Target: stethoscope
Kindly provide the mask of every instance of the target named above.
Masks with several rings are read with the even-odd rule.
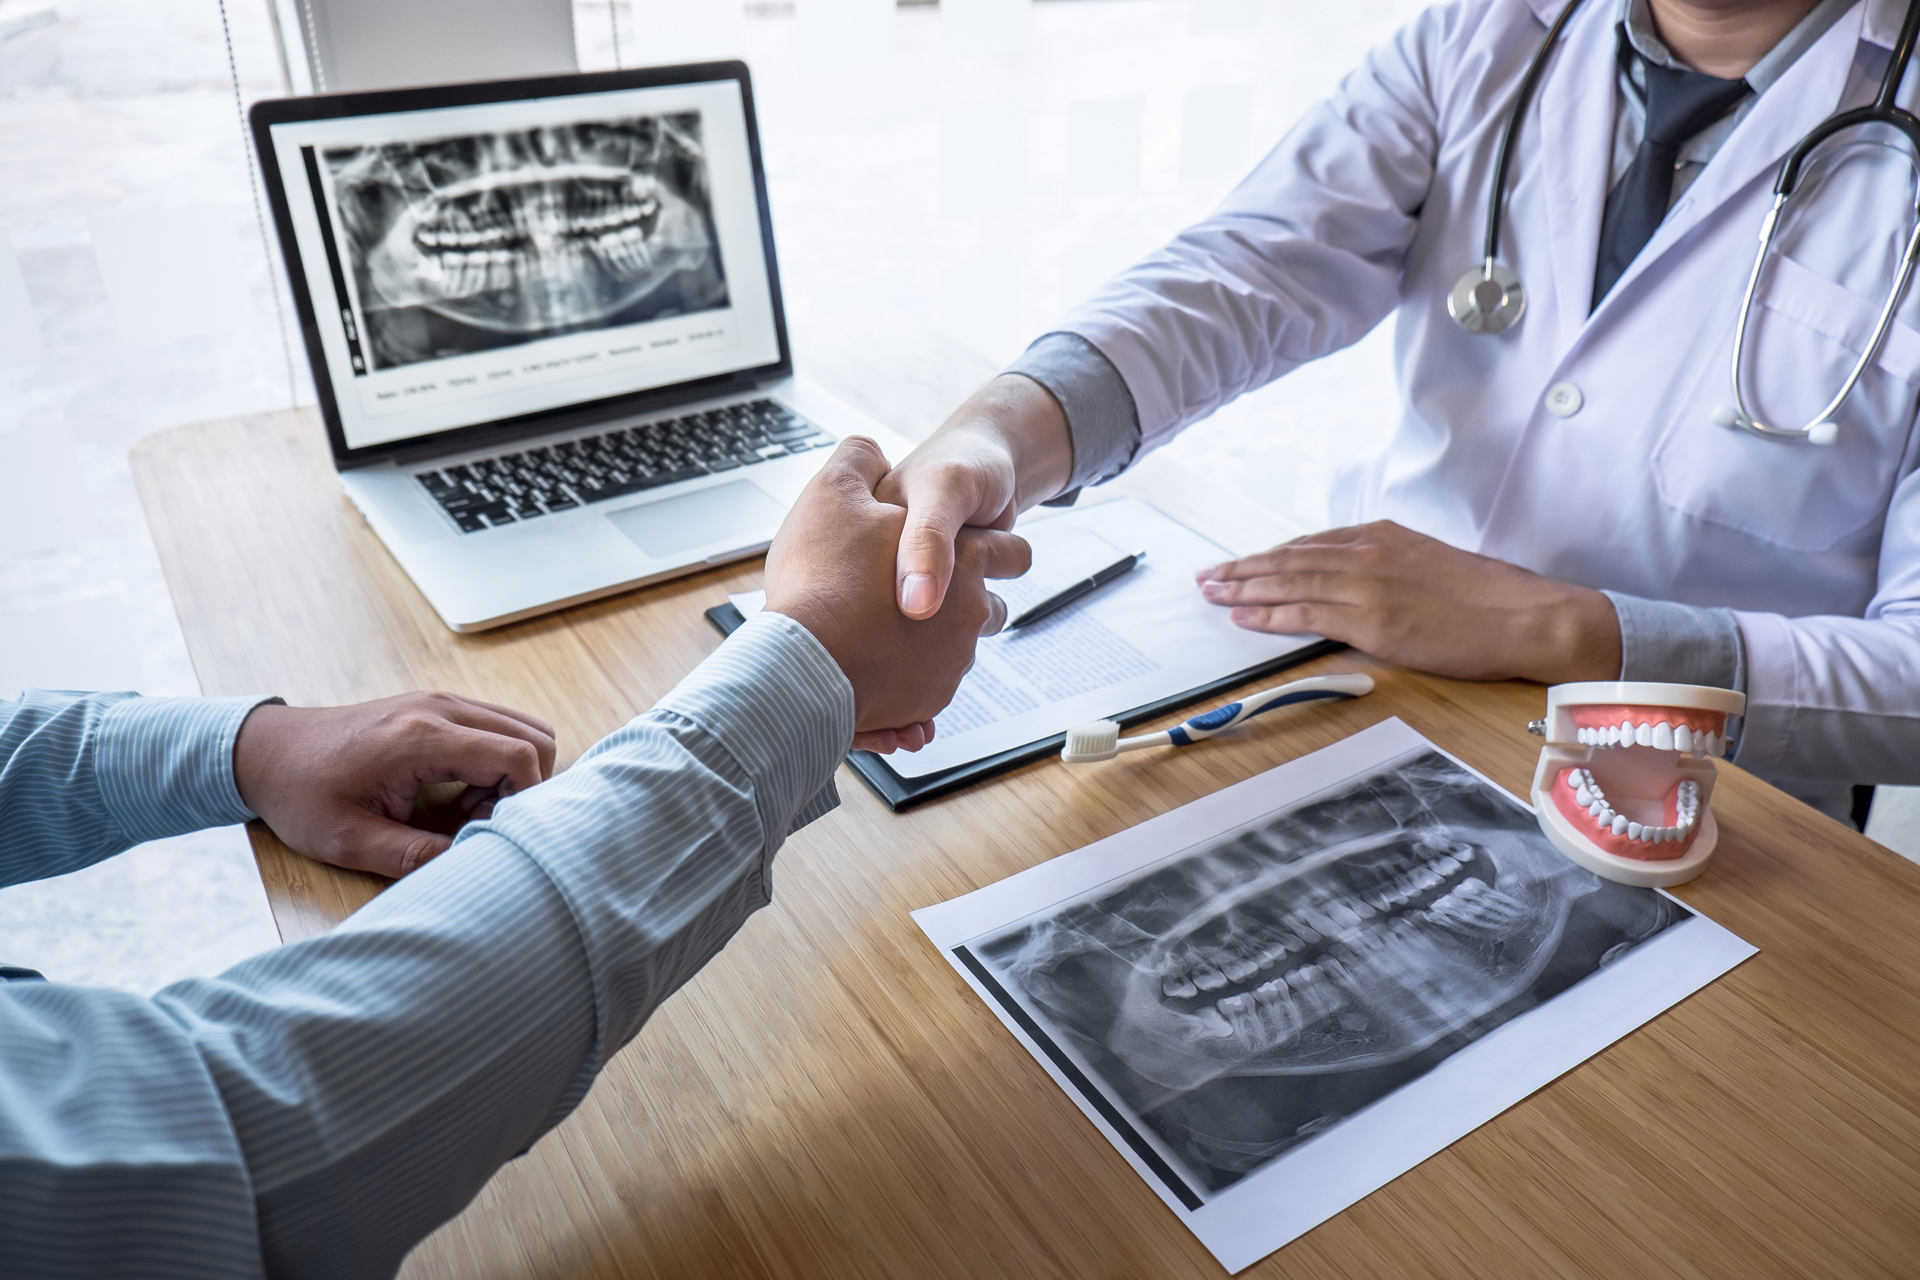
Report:
[[[1812,420],[1797,429],[1767,425],[1749,407],[1743,387],[1742,362],[1747,326],[1760,277],[1786,204],[1797,189],[1807,157],[1821,143],[1840,131],[1877,122],[1900,130],[1913,150],[1908,159],[1920,171],[1920,120],[1894,103],[1920,34],[1920,0],[1911,0],[1874,104],[1831,116],[1801,139],[1786,158],[1774,186],[1774,199],[1760,230],[1758,251],[1748,278],[1735,331],[1730,379],[1733,402],[1719,407],[1712,417],[1717,424],[1776,440],[1833,444],[1838,437],[1837,413],[1882,345],[1920,258],[1920,181],[1916,181],[1915,221],[1892,286],[1881,309],[1873,334],[1840,390]],[[1498,260],[1503,198],[1514,139],[1555,42],[1581,0],[1570,0],[1554,20],[1524,74],[1507,117],[1496,156],[1488,202],[1482,262],[1459,277],[1446,298],[1449,314],[1466,332],[1498,335],[1517,323],[1525,312],[1526,294],[1518,276]]]

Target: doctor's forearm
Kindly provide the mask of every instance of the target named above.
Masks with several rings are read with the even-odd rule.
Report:
[[[1038,380],[1008,372],[990,381],[953,412],[935,435],[912,456],[950,447],[970,435],[1003,454],[1012,471],[1012,509],[1017,513],[1069,491],[1074,473],[1074,443],[1067,417],[1054,393]]]

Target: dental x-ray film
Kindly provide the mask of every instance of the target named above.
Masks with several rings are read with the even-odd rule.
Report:
[[[1529,808],[1394,720],[1113,837],[947,904],[914,913],[930,937],[1120,1150],[1231,1271],[1246,1266],[1405,1171],[1738,963],[1754,949],[1659,891],[1612,884],[1575,865],[1543,838]]]
[[[728,306],[728,289],[715,231],[699,111],[689,111],[323,149],[335,233],[353,285],[368,372],[480,352],[591,329],[610,329]]]

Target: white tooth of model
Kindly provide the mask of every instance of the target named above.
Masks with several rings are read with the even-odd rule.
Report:
[[[1601,876],[1629,884],[1648,886],[1679,884],[1700,874],[1713,854],[1719,838],[1710,803],[1715,779],[1715,759],[1726,753],[1728,721],[1745,713],[1745,698],[1737,692],[1709,687],[1638,682],[1591,682],[1550,688],[1543,734],[1547,740],[1536,769],[1531,795],[1542,832],[1570,859]],[[1482,926],[1508,918],[1519,907],[1481,895],[1479,880],[1461,889],[1430,904],[1432,918],[1451,927]]]

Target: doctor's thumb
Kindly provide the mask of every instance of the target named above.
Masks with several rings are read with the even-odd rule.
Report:
[[[954,562],[953,534],[933,521],[909,517],[900,541],[897,574],[897,596],[900,611],[911,619],[922,620],[933,616],[941,607],[953,572]]]

